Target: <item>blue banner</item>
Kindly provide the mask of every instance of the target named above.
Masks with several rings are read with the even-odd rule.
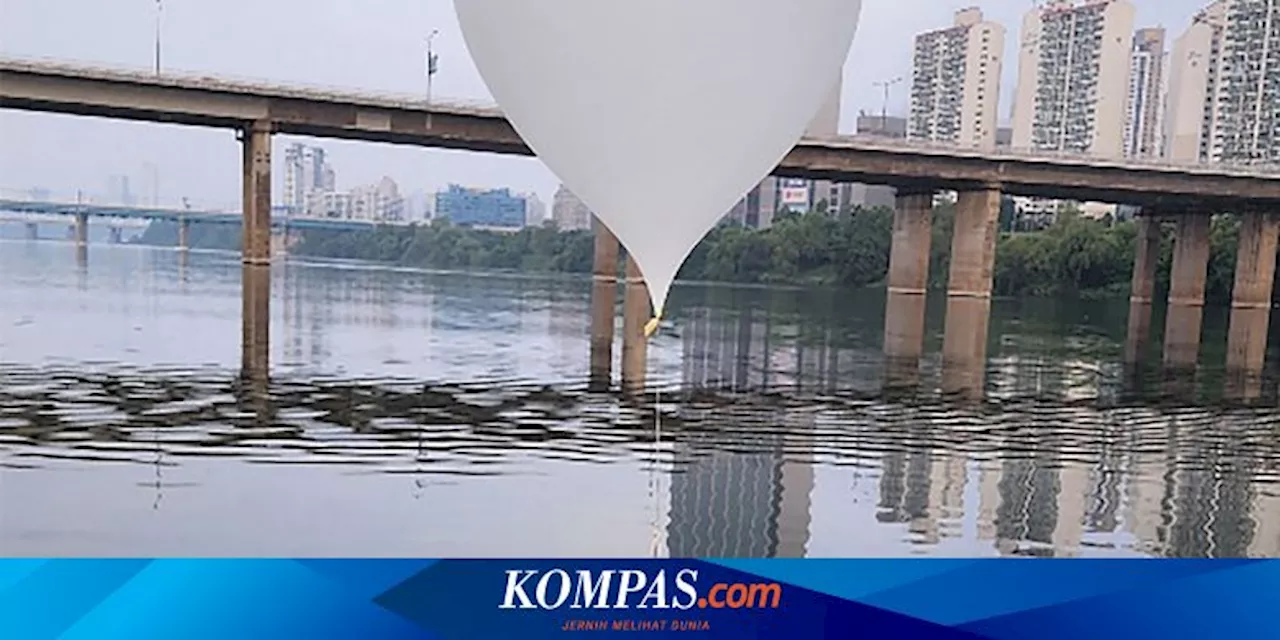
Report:
[[[56,559],[0,561],[0,637],[6,640],[56,638],[186,638],[412,638],[454,640],[505,638],[559,638],[614,633],[713,638],[1012,638],[1259,637],[1280,629],[1280,562],[1244,560],[423,560]]]

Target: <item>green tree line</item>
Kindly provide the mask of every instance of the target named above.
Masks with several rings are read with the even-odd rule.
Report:
[[[893,212],[887,208],[852,209],[835,214],[818,211],[802,214],[780,214],[769,229],[754,230],[730,223],[718,225],[694,250],[679,273],[679,279],[754,284],[778,284],[858,287],[884,283],[889,265]],[[592,269],[593,239],[589,231],[560,231],[549,225],[506,233],[460,228],[438,220],[426,225],[381,227],[365,231],[305,230],[291,252],[295,256],[370,261],[437,269],[468,269],[587,273]],[[1003,296],[1037,296],[1120,293],[1129,289],[1136,243],[1136,223],[1088,219],[1067,211],[1045,229],[1013,232],[1013,217],[1008,210],[1002,212],[994,268],[994,293]],[[1212,248],[1207,285],[1211,300],[1229,300],[1233,280],[1238,223],[1233,216],[1215,216],[1212,225]],[[943,289],[947,282],[953,213],[951,205],[934,208],[930,254],[930,286]],[[239,248],[240,229],[233,225],[193,225],[190,238],[194,247],[235,250]],[[156,221],[138,241],[169,246],[176,242],[176,226]],[[1164,229],[1158,285],[1167,288],[1173,243],[1173,229]]]

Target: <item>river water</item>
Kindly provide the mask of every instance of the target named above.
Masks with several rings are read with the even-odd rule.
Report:
[[[671,322],[650,345],[650,395],[634,399],[588,390],[589,279],[432,272],[366,266],[288,263],[272,270],[271,381],[263,388],[241,378],[241,269],[236,254],[194,252],[184,261],[174,250],[94,243],[84,264],[66,242],[3,241],[0,252],[0,555],[571,556],[954,556],[1274,556],[1280,553],[1280,475],[1276,471],[1280,418],[1272,382],[1250,406],[1220,400],[1225,312],[1206,312],[1205,364],[1194,382],[1175,391],[1148,376],[1133,383],[1122,367],[1126,301],[996,301],[992,316],[984,400],[976,404],[938,394],[938,356],[927,356],[918,391],[882,393],[884,291],[805,291],[686,285],[676,289]],[[927,353],[939,353],[945,304],[929,305]]]

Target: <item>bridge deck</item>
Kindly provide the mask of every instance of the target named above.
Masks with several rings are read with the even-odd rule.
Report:
[[[253,121],[269,120],[276,131],[294,134],[523,155],[532,153],[496,107],[407,97],[224,79],[207,76],[164,75],[49,63],[0,59],[0,107],[206,126],[236,128]],[[962,189],[995,184],[1009,194],[1148,205],[1210,212],[1275,208],[1280,205],[1280,175],[1276,168],[1217,165],[1182,165],[1004,150],[985,151],[847,136],[828,139],[805,139],[777,167],[776,175],[889,185],[914,190]]]

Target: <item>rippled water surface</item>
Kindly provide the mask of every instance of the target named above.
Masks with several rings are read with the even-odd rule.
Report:
[[[241,271],[238,256],[117,246],[93,245],[84,264],[64,242],[0,241],[0,554],[480,555],[864,556],[869,555],[1277,555],[1280,551],[1280,418],[1272,382],[1265,383],[1261,401],[1246,405],[1221,401],[1222,312],[1206,315],[1205,365],[1195,380],[1174,386],[1122,370],[1125,302],[997,302],[982,402],[963,401],[938,394],[938,357],[927,356],[919,389],[887,395],[881,355],[884,291],[821,292],[683,286],[671,305],[678,312],[650,346],[650,393],[638,398],[595,389],[587,382],[589,281],[572,278],[430,273],[363,266],[285,264],[272,270],[269,378],[242,375]],[[930,305],[928,353],[940,351],[942,301]]]

